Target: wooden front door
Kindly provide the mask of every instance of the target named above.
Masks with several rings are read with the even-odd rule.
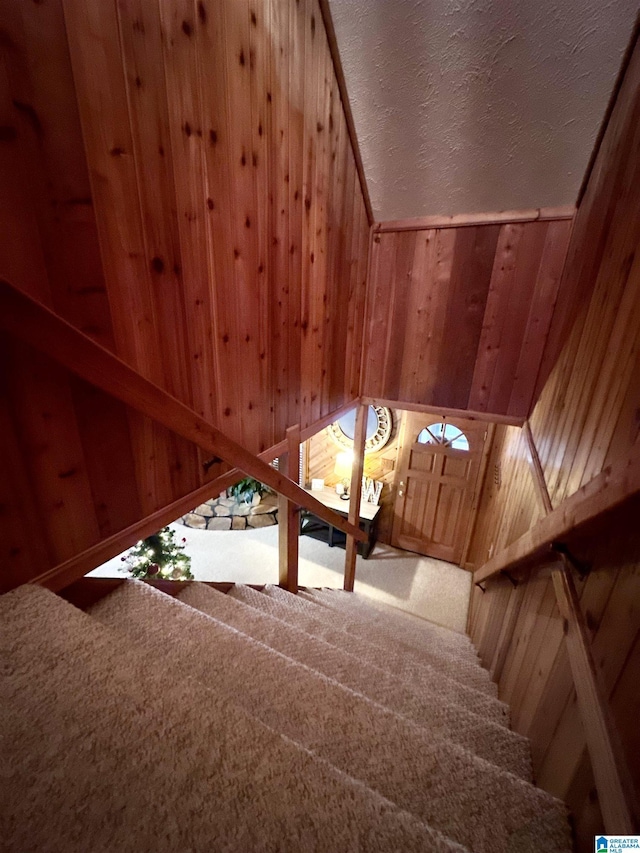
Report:
[[[460,562],[471,515],[483,447],[486,436],[486,425],[477,422],[411,413],[406,413],[398,464],[397,489],[392,537],[392,544],[403,549],[417,552],[455,563]]]

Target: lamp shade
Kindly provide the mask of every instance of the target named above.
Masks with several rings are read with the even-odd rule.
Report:
[[[350,477],[353,461],[353,453],[349,452],[341,452],[337,454],[335,463],[334,472],[339,479],[345,479]]]

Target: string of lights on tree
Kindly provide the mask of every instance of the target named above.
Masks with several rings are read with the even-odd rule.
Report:
[[[178,542],[174,532],[170,527],[166,527],[156,533],[138,542],[122,560],[124,564],[122,571],[127,572],[131,577],[141,579],[192,580],[194,577],[191,571],[191,559],[185,552],[186,538]]]

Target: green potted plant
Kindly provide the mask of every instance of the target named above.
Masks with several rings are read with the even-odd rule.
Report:
[[[267,489],[265,485],[254,478],[250,477],[246,477],[236,483],[227,490],[227,494],[235,499],[239,503],[244,502],[248,504],[260,502],[253,499],[256,494],[260,500]]]

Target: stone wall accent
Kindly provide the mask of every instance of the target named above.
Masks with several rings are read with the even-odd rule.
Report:
[[[278,504],[277,495],[266,493],[261,500],[259,495],[255,494],[251,503],[235,500],[224,492],[217,498],[208,500],[178,520],[185,526],[196,529],[217,530],[240,530],[260,528],[277,524]]]

